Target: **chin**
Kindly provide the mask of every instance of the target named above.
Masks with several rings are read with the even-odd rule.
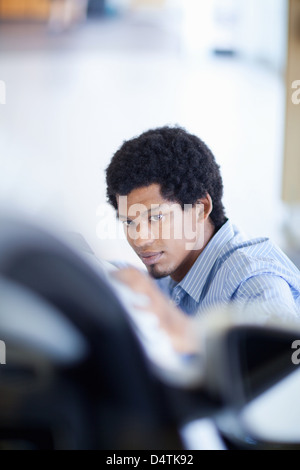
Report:
[[[172,273],[168,271],[160,271],[159,268],[158,270],[154,264],[153,266],[149,266],[148,269],[149,274],[155,279],[160,279],[168,276]]]

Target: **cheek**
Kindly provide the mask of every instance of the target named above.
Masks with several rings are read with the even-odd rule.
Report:
[[[186,241],[185,239],[182,239],[178,240],[170,240],[168,244],[167,245],[167,252],[168,258],[169,258],[175,261],[180,260],[185,257],[187,253],[186,246]]]
[[[187,241],[191,242],[192,241],[196,238],[198,230],[198,225],[195,211],[191,211],[185,214],[184,224],[183,227],[184,227],[183,238]]]
[[[136,249],[134,242],[134,241],[127,233],[126,238],[126,239],[131,248],[134,250]]]

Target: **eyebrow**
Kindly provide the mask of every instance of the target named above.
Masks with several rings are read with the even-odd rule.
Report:
[[[149,214],[150,213],[159,209],[159,208],[164,206],[166,204],[160,204],[156,206],[155,205],[151,205],[151,208],[146,211],[142,214],[139,215],[142,216],[147,213]],[[117,214],[117,218],[121,221],[133,220],[130,217],[121,215],[118,212]]]

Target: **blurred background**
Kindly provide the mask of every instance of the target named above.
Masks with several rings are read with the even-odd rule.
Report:
[[[153,0],[0,0],[0,211],[21,214],[46,226],[71,229],[83,235],[97,255],[110,260],[124,260],[139,264],[123,237],[114,238],[115,215],[105,201],[105,169],[114,153],[124,141],[150,128],[177,124],[196,134],[208,144],[221,167],[225,188],[224,201],[228,216],[249,235],[270,237],[299,264],[300,240],[300,106],[292,102],[292,84],[300,78],[300,0]]]

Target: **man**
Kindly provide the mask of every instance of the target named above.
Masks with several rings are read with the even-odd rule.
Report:
[[[266,238],[246,239],[226,217],[222,202],[223,186],[220,170],[213,155],[203,141],[179,127],[164,127],[147,131],[138,137],[124,143],[114,156],[106,172],[108,200],[118,212],[118,216],[124,225],[128,242],[146,266],[149,273],[164,294],[171,298],[175,305],[188,316],[194,316],[231,302],[243,306],[256,302],[263,304],[267,316],[280,308],[282,314],[300,316],[300,273],[290,260]],[[188,322],[183,314],[166,303],[164,296],[160,295],[152,283],[133,269],[120,272],[119,277],[136,291],[147,294],[151,301],[152,309],[165,326],[176,318],[176,331],[184,330]]]

